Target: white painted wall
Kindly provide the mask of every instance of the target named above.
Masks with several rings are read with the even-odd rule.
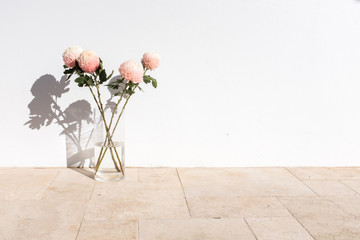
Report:
[[[126,130],[126,166],[321,166],[360,165],[360,2],[356,0],[259,0],[199,1],[189,0],[169,1],[165,0],[141,1],[38,1],[0,0],[0,49],[1,151],[0,166],[67,166],[66,139],[60,135],[61,127],[55,124],[34,131],[23,124],[29,120],[28,105],[33,98],[30,90],[35,80],[46,74],[50,74],[58,80],[62,77],[62,51],[69,46],[76,45],[96,51],[104,60],[106,69],[116,69],[124,61],[130,59],[140,60],[143,52],[150,50],[160,53],[162,60],[160,68],[151,74],[159,80],[159,89],[147,88],[145,93],[136,94],[127,109]],[[70,91],[57,100],[63,110],[72,102],[83,98],[92,102],[88,91],[71,84]]]

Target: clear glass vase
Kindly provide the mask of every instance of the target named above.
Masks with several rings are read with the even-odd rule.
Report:
[[[106,107],[104,111],[104,116],[102,115],[98,109],[95,110],[95,137],[94,135],[95,143],[95,156],[94,179],[101,182],[116,181],[123,179],[125,176],[125,132],[124,115],[121,116],[119,122],[118,119],[121,109],[118,109],[114,114],[113,107]],[[104,117],[105,117],[106,125],[104,122]]]

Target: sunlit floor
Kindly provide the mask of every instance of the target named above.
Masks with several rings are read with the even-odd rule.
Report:
[[[360,168],[178,168],[127,168],[125,180],[114,183],[100,183],[93,180],[86,170],[58,168],[41,169],[37,168],[0,168],[0,239],[12,240],[29,239],[58,239],[70,240],[74,239],[125,240],[130,239],[153,240],[273,240],[301,240],[316,239],[327,240],[336,239],[343,240],[360,240]]]

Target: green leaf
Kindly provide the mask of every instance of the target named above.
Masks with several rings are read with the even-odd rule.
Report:
[[[65,65],[63,65],[63,67],[64,69],[69,68]]]
[[[66,80],[69,80],[73,74],[72,72],[71,74],[69,74]]]
[[[124,80],[123,77],[122,79],[118,79],[114,81],[113,81],[110,83],[104,86],[107,86],[113,89],[117,89],[121,86],[119,85],[122,84]]]
[[[146,84],[147,84],[151,82],[153,87],[156,88],[157,88],[157,80],[149,75],[144,75],[143,80]]]
[[[124,93],[126,93],[130,95],[134,94],[135,92],[130,88],[126,89],[125,88]]]
[[[66,69],[64,72],[64,74],[72,74],[75,70],[75,68],[69,68],[71,69]]]
[[[106,78],[106,81],[110,79],[113,75],[114,71],[112,70],[111,74]]]
[[[103,69],[101,70],[100,71],[99,77],[100,79],[100,83],[102,83],[106,81],[107,79],[106,71]]]
[[[145,66],[142,60],[141,62],[142,66],[145,71]]]
[[[92,86],[94,86],[95,85],[93,79],[89,79],[86,81],[87,85]]]
[[[84,77],[82,76],[77,78],[76,77],[75,82],[80,83],[85,83],[86,80],[88,80]]]
[[[147,84],[151,82],[152,81],[152,77],[148,75],[144,75],[143,77],[143,81]]]
[[[152,86],[155,88],[157,88],[157,80],[153,78],[152,81]]]
[[[99,62],[99,66],[96,70],[95,72],[98,76],[100,72],[103,68],[102,60],[99,58],[100,59]]]
[[[76,71],[80,76],[81,73],[85,73],[84,72],[80,67],[77,60],[75,60],[75,67],[74,67]]]
[[[140,89],[139,90],[143,92],[143,89],[138,85],[136,86]]]
[[[79,87],[83,87],[86,83],[87,79],[85,77],[81,76],[77,78],[76,77],[75,82],[79,84],[78,85]]]
[[[101,58],[99,58],[99,68],[102,69],[103,69],[103,62]]]

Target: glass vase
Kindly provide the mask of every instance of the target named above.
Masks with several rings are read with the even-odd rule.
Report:
[[[95,156],[94,179],[101,182],[116,181],[123,179],[125,176],[125,133],[124,114],[118,119],[121,109],[117,109],[114,113],[114,106],[109,106],[104,108],[104,115],[97,108],[95,111],[95,137],[94,135],[95,143]]]

